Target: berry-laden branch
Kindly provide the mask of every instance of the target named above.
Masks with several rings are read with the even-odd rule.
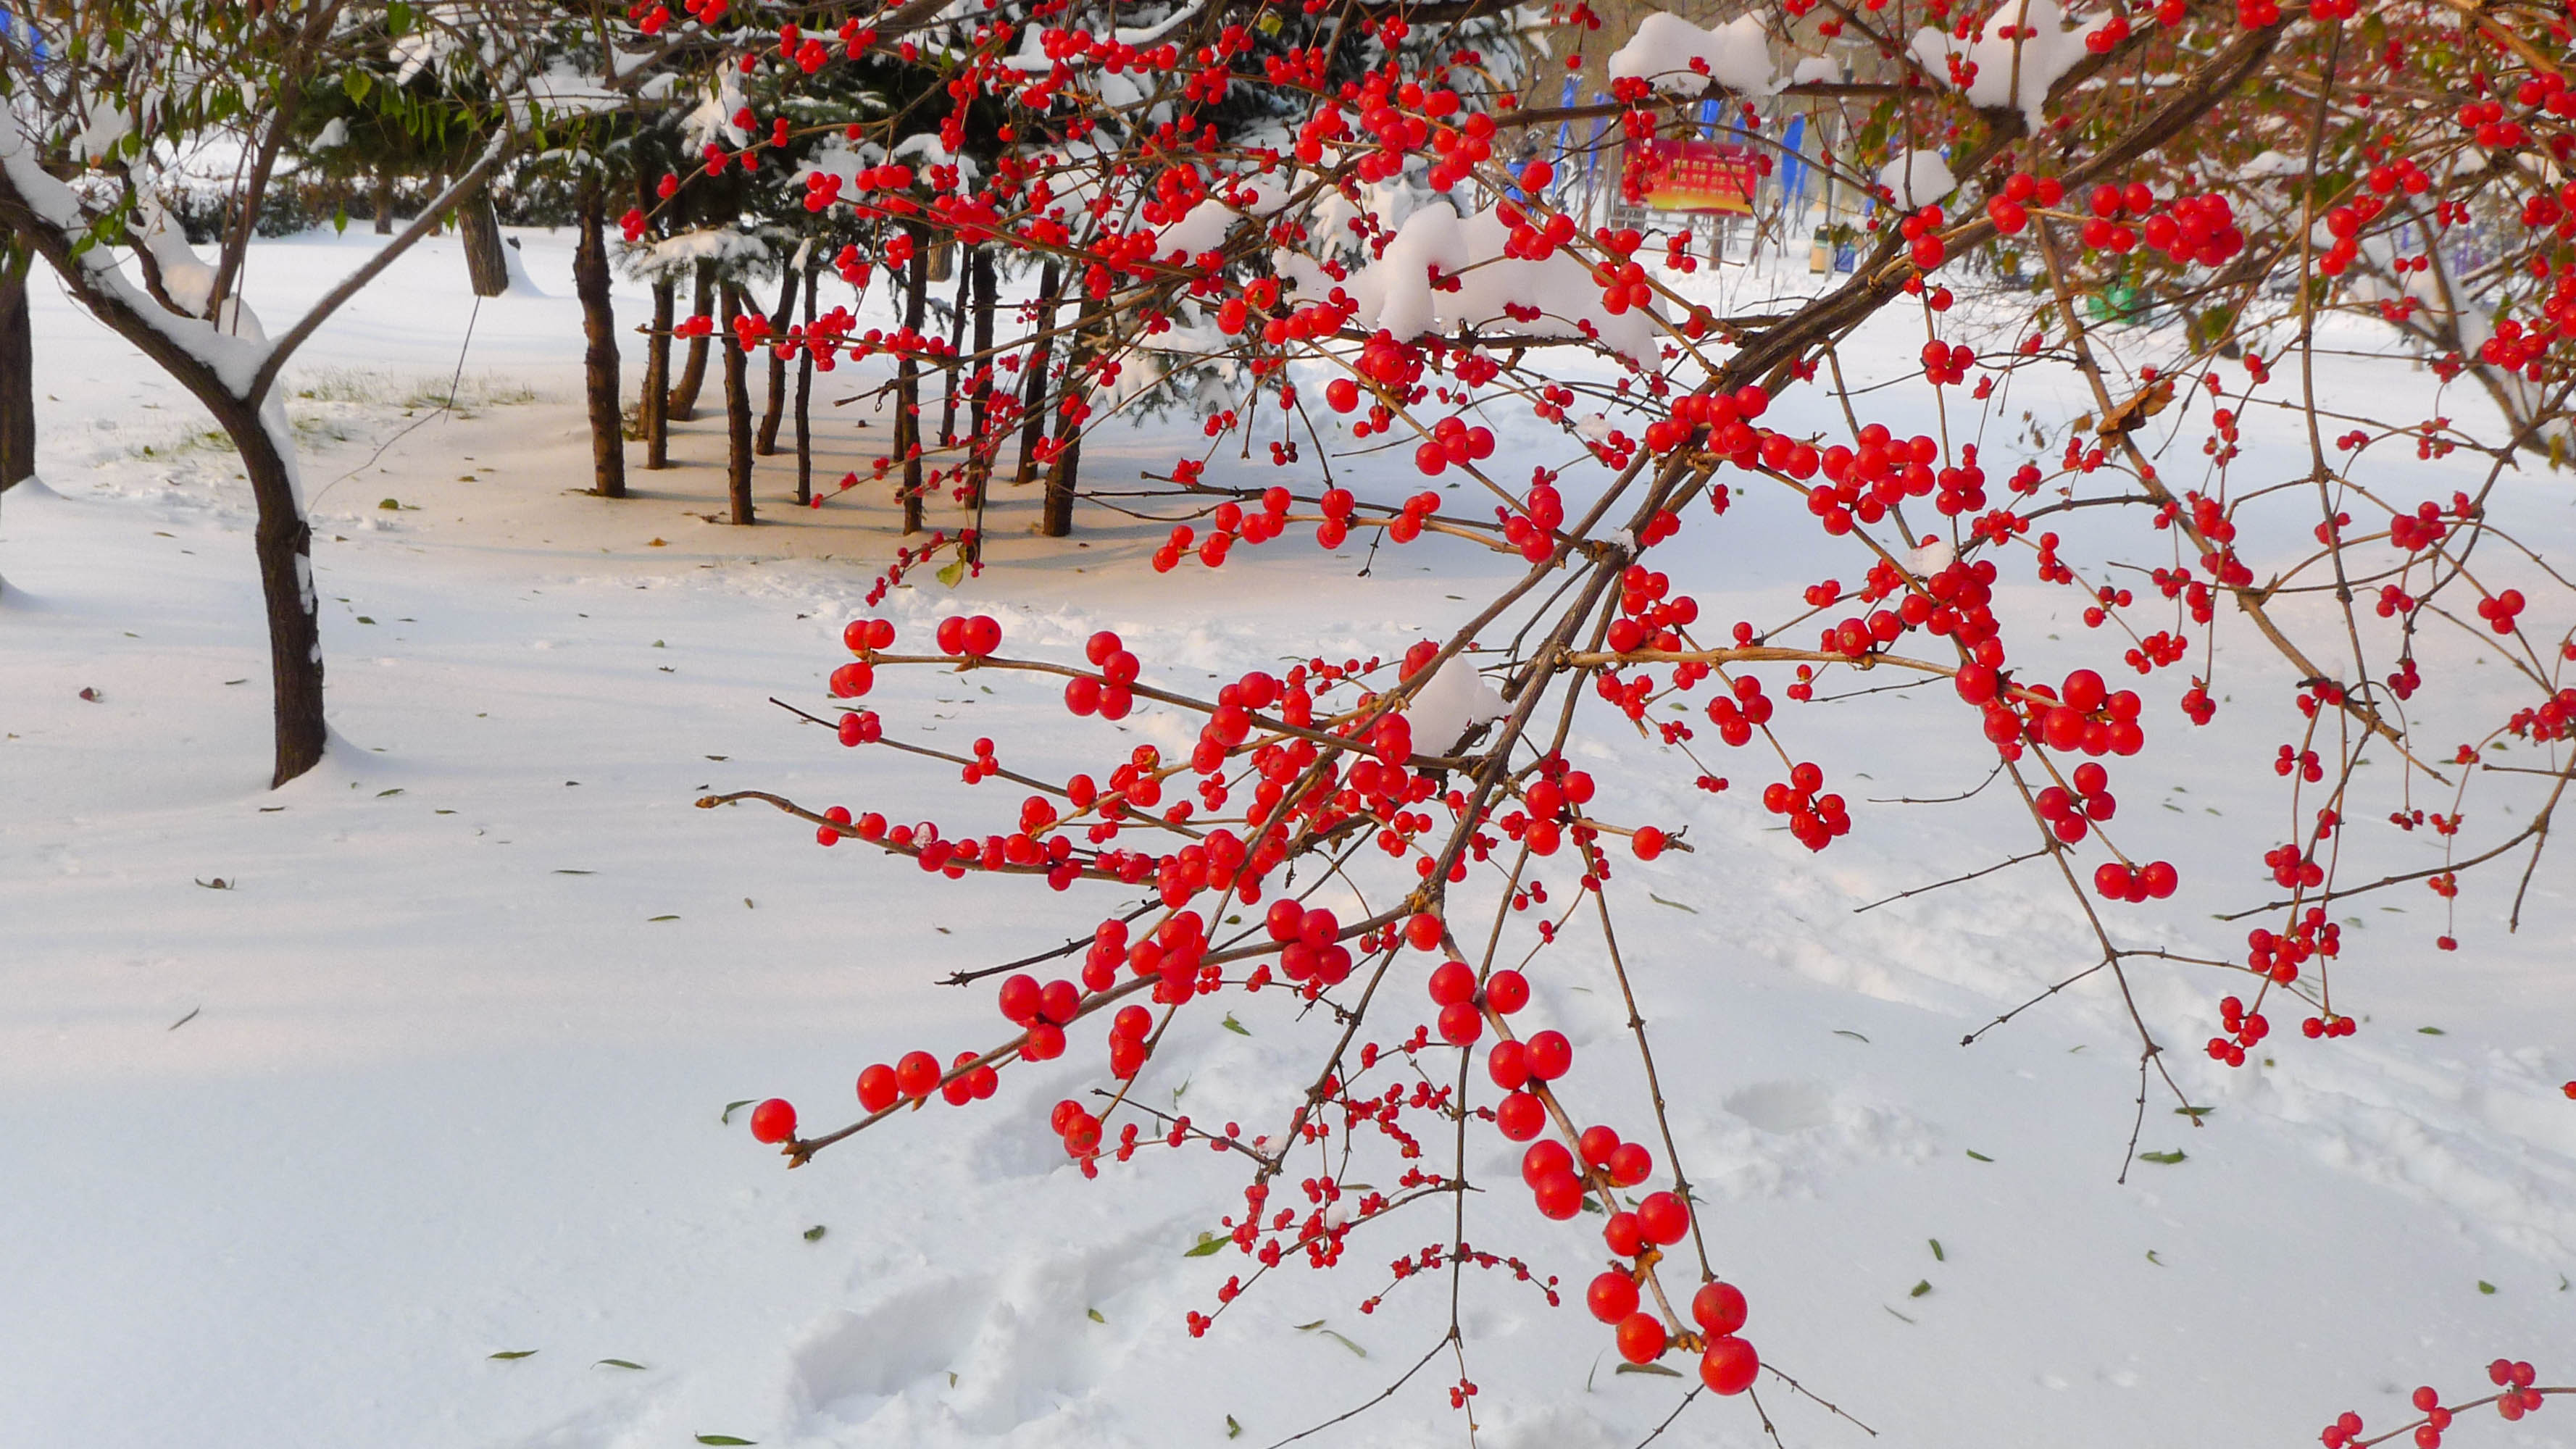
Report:
[[[868,326],[847,307],[782,331],[746,312],[738,341],[859,373],[850,398],[897,412],[897,441],[838,490],[885,486],[922,529],[875,581],[871,609],[927,566],[952,585],[982,574],[1006,448],[1058,533],[1085,507],[1169,529],[1145,560],[1180,600],[1245,550],[1368,541],[1370,561],[1434,534],[1520,564],[1441,635],[1237,673],[1213,693],[1176,687],[1111,631],[1064,657],[1014,650],[993,615],[954,613],[906,651],[890,618],[852,619],[830,681],[836,737],[1020,791],[1016,805],[954,830],[749,790],[698,802],[760,801],[943,879],[1065,894],[1063,944],[947,979],[1001,978],[986,1045],[915,1050],[857,1073],[858,1119],[808,1138],[784,1100],[761,1103],[752,1130],[798,1164],[899,1113],[994,1096],[1006,1068],[1094,1051],[1106,1076],[1050,1114],[1070,1161],[1092,1177],[1154,1145],[1216,1152],[1249,1175],[1207,1252],[1252,1260],[1186,1321],[1195,1336],[1276,1267],[1332,1268],[1365,1243],[1397,1287],[1448,1274],[1448,1331],[1369,1408],[1449,1353],[1452,1403],[1477,1424],[1461,1300],[1473,1266],[1562,1296],[1528,1256],[1470,1242],[1469,1205],[1524,1223],[1469,1168],[1500,1134],[1542,1218],[1599,1214],[1606,1257],[1582,1297],[1627,1361],[1696,1357],[1691,1403],[1748,1393],[1764,1367],[1723,1263],[1749,1251],[1692,1191],[1669,1115],[1699,1087],[1653,1054],[1620,869],[1692,849],[1690,810],[1639,805],[1660,782],[1725,797],[1724,751],[1761,776],[1760,810],[1818,853],[1857,828],[1835,779],[1864,762],[1809,759],[1799,707],[1935,700],[1882,740],[1953,737],[1994,768],[1943,805],[1984,800],[2016,821],[1989,864],[1860,910],[2049,859],[2099,953],[1968,1040],[2099,974],[2115,985],[2140,1047],[2133,1157],[2152,1075],[2186,1103],[2131,974],[2190,965],[2253,980],[2210,1006],[2209,1060],[2241,1068],[2286,1002],[2320,1044],[2360,1030],[2334,997],[2335,900],[2420,880],[2453,904],[2464,872],[2523,855],[2526,888],[2576,760],[2576,590],[2508,529],[2521,464],[2564,453],[2576,364],[2576,192],[2550,181],[2576,154],[2563,22],[2529,10],[2418,0],[2374,7],[2365,45],[2354,0],[2161,0],[2035,27],[2020,12],[1935,2],[1921,15],[1801,1],[1709,31],[1668,16],[1609,61],[1610,103],[1549,105],[1552,65],[1482,5],[1027,5],[731,12],[728,0],[692,0],[687,22],[650,10],[742,105],[660,202],[694,207],[736,171],[785,194],[863,300],[882,278],[902,326]],[[2114,776],[2153,746],[2180,760],[2232,691],[2298,710],[2274,763],[2285,807],[2259,840],[2212,839],[2195,876],[2258,866],[2280,889],[2239,956],[2134,944],[2185,884],[2120,815]],[[1751,175],[1788,158],[1789,103],[1832,139],[1808,163],[1871,197],[1850,276],[1758,305],[1704,270],[1687,220],[1653,209],[1711,99],[1745,135]],[[868,700],[890,672],[936,670],[1055,690],[1073,721],[1152,713],[1193,740],[1082,761],[1083,734],[936,750]],[[1304,1058],[1254,1123],[1203,1123],[1132,1100],[1146,1066],[1228,1003],[1287,1001]],[[1583,1110],[1551,990],[1598,958],[1618,987],[1647,1105],[1617,1126]],[[923,322],[927,248],[976,252],[1033,289],[980,318],[971,350]],[[2406,398],[2338,399],[2320,380],[2331,322],[2413,349],[2435,383]],[[1081,447],[1160,409],[1201,429],[1168,463],[1085,478]],[[971,437],[922,439],[917,380],[938,373],[987,408]],[[1822,81],[1801,64],[1846,31],[1881,43],[1874,73]],[[1732,567],[1759,552],[1803,582],[1756,600]],[[2440,843],[2440,867],[2377,861],[2421,830]],[[2499,1407],[2528,1413],[2547,1393],[2509,1364]],[[2302,434],[2293,460],[2248,441],[2258,419]],[[1584,770],[1597,737],[1631,734],[1647,751]],[[2486,469],[2444,498],[2427,494],[2453,453]],[[1446,1226],[1408,1238],[1401,1210],[1446,1201]],[[2444,390],[2468,373],[2496,409],[2467,416]]]

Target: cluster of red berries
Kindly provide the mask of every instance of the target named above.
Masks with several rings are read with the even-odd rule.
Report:
[[[1086,659],[1101,672],[1098,676],[1082,675],[1068,682],[1064,694],[1067,710],[1078,716],[1096,715],[1112,721],[1124,718],[1133,707],[1132,687],[1142,667],[1136,655],[1125,649],[1118,634],[1104,630],[1094,633],[1086,643]]]
[[[1821,769],[1810,761],[1794,764],[1787,782],[1771,782],[1762,793],[1763,806],[1769,813],[1786,816],[1792,837],[1812,851],[1822,851],[1836,838],[1848,833],[1851,827],[1845,800],[1837,793],[1820,793],[1824,781]]]
[[[2526,605],[2526,599],[2519,589],[2507,588],[2492,596],[2481,600],[2474,608],[2478,616],[2487,621],[2493,632],[2502,635],[2512,634],[2517,626],[2517,617]]]
[[[2544,1392],[2535,1387],[2537,1375],[2532,1363],[2498,1358],[2487,1366],[2488,1379],[2501,1391],[2492,1397],[2501,1418],[2516,1422],[2545,1404]],[[2439,1449],[2443,1434],[2452,1425],[2457,1411],[2442,1405],[2440,1393],[2430,1385],[2416,1387],[2409,1399],[2413,1408],[2424,1416],[2410,1437],[2417,1449]],[[2365,1424],[2357,1412],[2345,1411],[2322,1431],[2319,1442],[2327,1449],[2347,1449],[2362,1442]]]

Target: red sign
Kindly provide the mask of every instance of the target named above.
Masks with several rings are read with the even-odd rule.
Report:
[[[1755,159],[1749,148],[1698,139],[1656,139],[1645,142],[1643,194],[1648,205],[1658,210],[1750,214],[1760,174]]]

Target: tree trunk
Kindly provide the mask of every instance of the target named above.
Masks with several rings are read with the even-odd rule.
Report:
[[[1024,418],[1014,486],[1026,486],[1035,480],[1036,450],[1044,432],[1044,406],[1047,394],[1045,379],[1052,352],[1052,331],[1061,291],[1061,273],[1058,263],[1051,259],[1044,264],[1040,284],[1041,304],[1036,326],[1039,336],[1026,365],[1023,399]]]
[[[919,371],[914,351],[907,349],[898,361],[898,410],[895,445],[903,467],[902,500],[903,533],[909,535],[923,529],[924,491],[921,446]],[[904,326],[917,336],[925,318],[931,249],[923,232],[911,231],[914,246],[908,270]]]
[[[32,334],[28,303],[28,279],[34,256],[33,249],[13,244],[0,253],[0,491],[4,491],[36,472]]]
[[[639,399],[639,419],[646,448],[645,468],[660,471],[669,467],[668,439],[671,338],[676,302],[676,283],[665,276],[653,282],[653,310],[647,346],[646,368]]]
[[[955,446],[955,426],[960,369],[958,358],[966,335],[974,282],[975,260],[982,249],[960,243],[966,252],[967,265],[958,269],[958,283],[948,340],[949,357],[943,369],[941,420],[938,435],[942,449]]]
[[[774,347],[769,350],[766,396],[755,445],[756,452],[763,457],[778,452],[777,439],[783,416],[786,390],[786,359]],[[792,263],[783,269],[778,305],[768,318],[772,335],[784,334],[792,319],[802,271],[801,267]]]
[[[690,339],[680,378],[668,395],[668,416],[672,421],[687,422],[694,419],[697,398],[703,384],[707,363],[709,337],[701,335]],[[711,260],[704,258],[695,264],[692,317],[708,316],[715,306],[716,264]]]
[[[1044,497],[1040,532],[1046,537],[1065,537],[1071,533],[1073,503],[1077,486],[1081,433],[1078,426],[1068,422],[1060,435],[1058,451],[1050,466]]]
[[[390,168],[380,165],[373,172],[371,185],[374,215],[373,226],[376,235],[392,235],[395,229],[393,207],[394,181]]]
[[[730,523],[747,526],[755,521],[752,491],[752,413],[749,397],[747,358],[732,324],[745,308],[742,289],[728,284],[723,291],[723,312],[720,326],[723,355],[723,382],[727,417]]]
[[[974,538],[966,550],[970,560],[981,561],[985,509],[997,443],[988,437],[989,408],[995,364],[992,355],[997,286],[996,272],[991,246],[978,246],[972,250],[970,265],[973,317],[972,349],[976,360],[970,379],[970,402],[968,456],[970,506],[974,517]]]
[[[810,347],[799,347],[793,416],[797,477],[795,500],[800,506],[812,503],[812,461],[810,415],[810,400],[814,363]],[[807,336],[811,336],[816,313],[815,293],[817,288],[813,265],[809,262],[804,283],[803,319]]]
[[[609,499],[626,497],[619,370],[620,364],[604,228],[604,201],[599,179],[585,176],[578,191],[577,247],[574,262],[575,284],[583,314],[585,338],[585,380],[593,446],[594,492]]]
[[[456,205],[455,211],[471,284],[477,297],[499,296],[508,288],[508,269],[496,213],[487,187],[479,189]]]

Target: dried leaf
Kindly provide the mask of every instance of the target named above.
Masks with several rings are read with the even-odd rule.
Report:
[[[1979,1162],[1992,1163],[1994,1159],[1972,1149],[1968,1149],[1965,1154],[1970,1158]]]
[[[1659,1363],[1632,1363],[1623,1361],[1614,1368],[1614,1374],[1642,1374],[1659,1376],[1682,1377],[1678,1371]]]
[[[1650,900],[1656,903],[1694,914],[1700,913],[1696,908],[1680,902],[1666,899],[1649,891],[1648,895]]]
[[[825,1235],[827,1230],[825,1225],[818,1224],[804,1231],[802,1235],[805,1241],[812,1242],[821,1240]]]
[[[734,1436],[722,1434],[708,1434],[702,1433],[695,1436],[699,1444],[715,1446],[749,1446],[758,1442]]]
[[[491,1353],[488,1357],[494,1360],[519,1360],[534,1355],[538,1350],[510,1350]]]
[[[751,1105],[759,1099],[742,1099],[726,1104],[720,1116],[720,1124],[729,1125],[730,1116],[733,1111],[745,1106]]]
[[[1227,1435],[1229,1439],[1239,1437],[1242,1432],[1242,1427],[1232,1415],[1228,1414],[1225,1418],[1227,1429]]]
[[[641,1371],[647,1367],[639,1363],[617,1358],[607,1358],[595,1362],[593,1366],[609,1366],[623,1369]]]

